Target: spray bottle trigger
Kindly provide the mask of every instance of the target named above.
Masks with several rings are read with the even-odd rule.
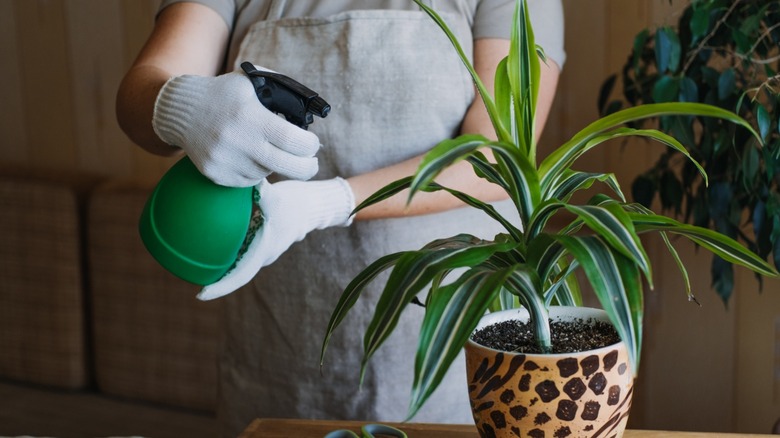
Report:
[[[278,114],[282,114],[288,121],[306,130],[309,124],[313,123],[314,115],[323,118],[327,116],[330,110],[330,105],[315,92],[291,78],[277,73],[257,70],[251,62],[242,62],[241,67],[247,75],[252,83],[259,101],[268,109]]]

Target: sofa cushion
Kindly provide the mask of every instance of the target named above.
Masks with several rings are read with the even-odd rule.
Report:
[[[88,242],[95,374],[98,388],[109,394],[213,412],[215,408],[216,384],[217,331],[221,305],[220,301],[202,302],[194,298],[199,288],[175,277],[160,267],[145,249],[138,233],[138,220],[151,188],[127,183],[113,182],[101,186],[94,191],[89,201],[88,218]]]
[[[84,304],[82,235],[79,199],[75,186],[66,182],[40,178],[33,176],[8,175],[4,171],[0,177],[0,266],[0,376],[24,382],[74,389],[84,387],[88,381]]]

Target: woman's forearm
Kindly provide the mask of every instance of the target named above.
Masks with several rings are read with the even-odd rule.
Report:
[[[116,109],[117,119],[121,128],[132,141],[146,150],[157,155],[168,156],[176,154],[180,149],[167,144],[158,138],[152,127],[152,122],[154,103],[160,89],[170,76],[169,73],[154,66],[148,65],[135,67],[129,71],[123,80],[118,91]]]
[[[116,100],[116,114],[119,125],[132,141],[148,151],[160,155],[167,156],[177,153],[179,149],[166,144],[157,137],[152,126],[152,117],[156,98],[162,86],[171,77],[185,74],[204,75],[216,75],[221,67],[227,46],[228,26],[217,13],[209,8],[195,3],[182,2],[174,4],[166,8],[159,14],[152,33],[150,37],[120,84]]]

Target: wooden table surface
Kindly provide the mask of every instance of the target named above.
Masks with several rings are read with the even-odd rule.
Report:
[[[256,419],[238,438],[321,438],[329,432],[339,429],[349,429],[359,433],[362,422],[344,421],[304,420],[284,419]],[[474,425],[452,425],[409,423],[385,423],[403,430],[411,438],[480,438]],[[622,438],[725,438],[748,437],[769,437],[772,435],[759,435],[716,433],[687,432],[651,431],[627,430]]]

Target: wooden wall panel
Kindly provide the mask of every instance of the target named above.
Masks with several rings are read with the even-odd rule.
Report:
[[[0,71],[0,165],[21,166],[156,181],[175,160],[150,155],[131,143],[118,126],[115,117],[115,94],[122,77],[151,31],[159,0],[0,0],[0,51],[4,67]]]
[[[736,430],[747,433],[768,433],[776,422],[780,421],[780,280],[764,281],[761,293],[759,293],[759,285],[752,273],[740,269],[735,272],[735,288],[741,292],[736,311],[738,315],[738,322],[736,334],[736,383],[735,390]]]
[[[639,426],[646,429],[735,432],[734,391],[737,383],[734,378],[737,317],[735,310],[736,300],[731,300],[728,309],[710,287],[710,254],[696,247],[685,239],[680,238],[672,240],[689,272],[692,289],[701,306],[687,300],[683,280],[675,262],[660,239],[654,238],[647,249],[654,264],[655,289],[645,291],[646,303],[644,346],[640,376],[637,382],[635,410]]]
[[[98,169],[113,175],[127,175],[132,173],[130,156],[131,144],[117,127],[114,114],[115,94],[122,76],[127,68],[122,56],[120,4],[115,2],[84,0],[69,0],[66,15],[68,26],[68,46],[71,63],[71,89],[79,168]],[[96,15],[102,18],[96,20]]]
[[[18,52],[18,62],[21,72],[20,88],[23,101],[23,109],[27,138],[28,158],[31,164],[49,168],[77,169],[78,153],[76,145],[72,95],[70,91],[72,73],[67,44],[67,30],[65,17],[66,3],[58,0],[14,1],[13,7],[16,25]]]
[[[21,74],[20,66],[17,60],[19,56],[17,47],[16,28],[16,22],[13,10],[13,5],[10,0],[0,0],[0,61],[0,99],[0,103],[2,107],[0,121],[0,156],[9,163],[25,163],[28,159],[27,138],[25,116],[23,109],[23,98],[21,92]]]
[[[615,0],[608,2],[605,14],[608,18],[608,32],[604,56],[607,70],[602,77],[603,80],[611,74],[619,73],[631,51],[634,37],[641,29],[654,25],[654,7],[659,1],[629,2]],[[611,150],[605,151],[604,160],[605,168],[615,172],[627,195],[630,196],[630,183],[636,175],[646,168],[654,161],[662,147],[640,139],[614,140],[607,146]],[[595,107],[597,97],[595,95],[592,101]]]

